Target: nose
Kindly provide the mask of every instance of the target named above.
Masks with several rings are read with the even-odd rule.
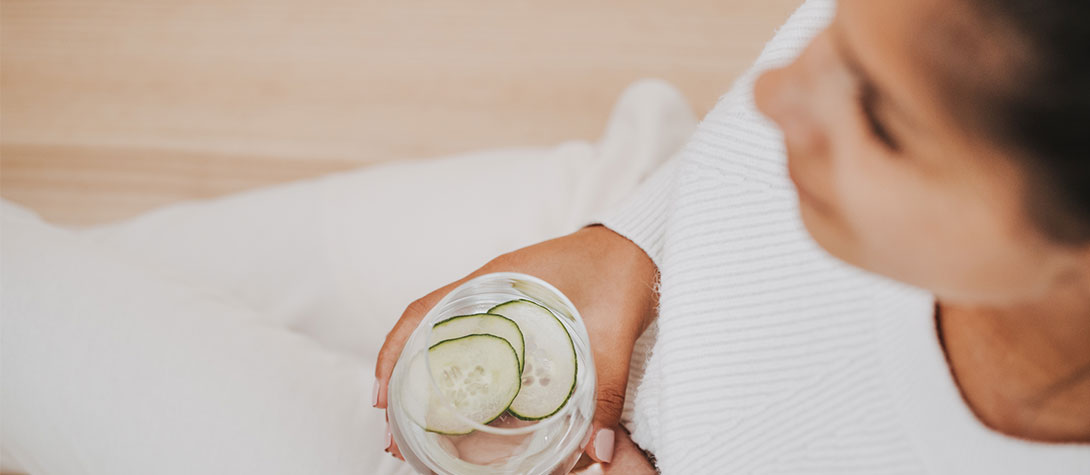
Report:
[[[787,66],[766,71],[757,80],[754,85],[754,98],[757,109],[775,123],[780,129],[789,148],[801,151],[817,152],[824,144],[820,123],[817,119],[813,99],[817,94],[814,78],[809,77],[803,56]]]
[[[771,120],[775,121],[781,106],[776,101],[782,102],[782,98],[780,93],[783,87],[784,77],[786,73],[785,68],[776,68],[764,72],[757,79],[754,85],[754,98],[757,109]]]
[[[807,97],[814,95],[812,80],[807,77],[802,65],[797,61],[787,66],[766,71],[758,78],[754,86],[755,103],[759,111],[777,124],[784,132],[805,130],[814,126]]]

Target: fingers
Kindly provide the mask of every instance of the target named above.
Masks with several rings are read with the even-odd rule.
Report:
[[[385,451],[390,454],[394,457],[400,460],[405,461],[404,457],[401,453],[399,448],[396,443],[391,438],[390,443]]]
[[[624,390],[627,377],[622,381],[607,383],[598,387],[597,392],[597,405],[592,425],[593,431],[585,449],[586,453],[592,457],[595,461],[609,463],[613,460],[616,432],[613,427],[619,424],[625,398]]]
[[[386,409],[387,405],[387,383],[395,365],[408,338],[431,308],[444,296],[465,281],[468,277],[443,287],[411,303],[405,310],[396,324],[388,334],[378,355],[375,372],[375,390],[373,400],[374,407]]]
[[[617,435],[614,428],[619,425],[624,406],[631,356],[635,343],[643,329],[640,319],[629,317],[633,315],[640,315],[641,309],[630,299],[621,298],[609,299],[602,298],[585,302],[584,319],[590,340],[597,375],[596,406],[592,424],[593,431],[585,450],[595,461],[609,463],[613,458]],[[622,292],[617,295],[628,295]]]
[[[599,345],[594,352],[597,375],[596,408],[592,424],[593,432],[584,451],[596,461],[608,463],[612,461],[615,452],[614,448],[617,437],[615,427],[619,425],[624,406],[632,344],[623,338],[613,340],[614,345]]]
[[[388,420],[386,424],[385,443],[385,451],[390,454],[390,455],[403,461],[405,460],[392,436],[389,425]]]
[[[619,425],[612,428],[616,436],[614,461],[607,464],[589,462],[581,459],[572,470],[571,474],[584,475],[608,475],[612,474],[635,475],[649,475],[657,473],[653,460],[637,445],[631,440],[626,430]]]
[[[657,472],[652,461],[642,449],[631,440],[628,433],[623,427],[617,426],[614,431],[617,435],[616,450],[613,463],[605,465],[603,474],[646,475],[656,474]]]

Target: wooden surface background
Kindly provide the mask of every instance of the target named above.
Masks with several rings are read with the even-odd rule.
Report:
[[[599,136],[613,102],[626,85],[641,77],[661,77],[680,87],[699,115],[707,111],[802,0],[559,0],[555,1],[417,0],[1,0],[0,18],[0,195],[31,207],[56,223],[83,225],[112,221],[179,200],[208,197],[375,163],[511,145],[546,145],[569,139],[592,139]]]

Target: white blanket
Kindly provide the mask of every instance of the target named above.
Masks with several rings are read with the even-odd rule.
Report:
[[[0,441],[3,468],[39,474],[408,473],[408,467],[383,453],[383,413],[370,407],[374,357],[386,333],[409,301],[464,275],[498,254],[574,230],[617,201],[682,145],[696,122],[680,93],[661,81],[645,81],[632,86],[618,102],[603,138],[596,143],[572,142],[549,148],[503,150],[383,166],[223,198],[168,207],[120,224],[79,231],[53,227],[17,205],[3,202],[0,295]]]

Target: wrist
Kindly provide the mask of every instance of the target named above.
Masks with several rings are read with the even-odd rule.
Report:
[[[598,250],[597,260],[604,269],[599,278],[606,280],[595,284],[608,286],[604,293],[617,295],[619,301],[613,303],[627,310],[622,313],[638,316],[638,334],[643,332],[657,316],[659,276],[658,268],[648,254],[638,245],[624,236],[601,224],[594,224],[581,229],[576,233],[586,235],[588,247]]]

